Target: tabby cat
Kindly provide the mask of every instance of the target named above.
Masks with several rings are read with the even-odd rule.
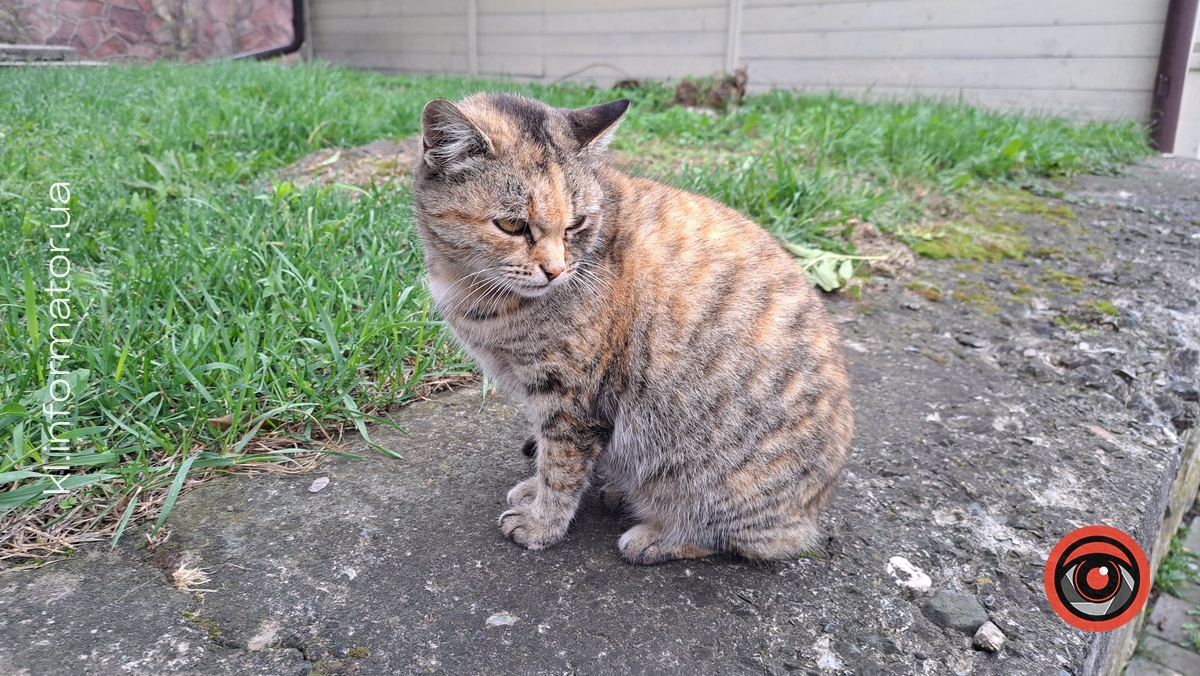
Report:
[[[529,549],[547,548],[563,540],[586,490],[597,479],[607,505],[623,504],[637,524],[619,538],[620,555],[631,564],[650,564],[725,551],[756,559],[786,558],[815,545],[817,516],[841,470],[853,430],[849,390],[839,336],[802,270],[766,231],[723,204],[655,182],[625,175],[603,162],[606,147],[630,104],[623,99],[579,110],[559,109],[516,95],[481,93],[460,101],[433,100],[423,109],[423,154],[414,175],[414,204],[432,295],[455,335],[495,382],[523,402],[532,426],[536,473],[510,490],[499,524],[504,536]]]

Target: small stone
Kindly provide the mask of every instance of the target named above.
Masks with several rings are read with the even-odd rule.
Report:
[[[1081,367],[1094,365],[1098,363],[1096,359],[1091,355],[1080,353],[1066,353],[1058,357],[1059,363],[1068,370],[1074,370]]]
[[[1143,320],[1143,316],[1141,312],[1130,309],[1123,312],[1119,319],[1120,325],[1124,328],[1134,328],[1140,326]]]
[[[955,337],[957,342],[965,346],[975,348],[982,348],[988,346],[988,342],[976,336],[968,334],[961,334]]]
[[[899,556],[892,556],[886,566],[886,572],[891,575],[897,584],[914,590],[920,593],[928,592],[932,583],[931,578],[920,569],[903,557]]]
[[[330,483],[330,479],[327,477],[320,477],[313,481],[308,490],[313,493],[317,493],[326,487]]]
[[[827,623],[823,628],[823,632],[827,634],[835,634],[838,632],[839,626],[837,623]]]
[[[515,624],[518,618],[507,612],[499,612],[488,617],[485,624],[490,627],[503,626],[511,626]]]
[[[1195,383],[1187,382],[1177,382],[1169,388],[1176,396],[1186,401],[1196,402],[1200,402],[1200,388]]]
[[[1173,354],[1170,363],[1170,370],[1182,379],[1189,379],[1198,374],[1198,367],[1200,367],[1200,350],[1193,348],[1185,348],[1177,351]],[[1178,333],[1177,324],[1171,328]]]
[[[1023,368],[1023,372],[1027,375],[1039,380],[1052,380],[1058,377],[1058,372],[1051,366],[1039,358],[1034,358],[1027,362]]]
[[[954,629],[972,636],[988,619],[986,611],[974,596],[947,590],[938,590],[922,608],[923,614],[931,621],[939,626]]]
[[[928,659],[928,655],[922,651],[917,651],[913,653],[914,658],[920,661],[924,661]]]
[[[999,652],[1005,643],[1005,637],[1003,633],[996,625],[989,621],[982,624],[975,633],[974,638],[974,645],[978,648],[990,652]]]

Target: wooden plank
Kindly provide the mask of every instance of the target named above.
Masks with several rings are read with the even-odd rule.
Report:
[[[313,17],[373,17],[453,15],[466,13],[467,0],[441,0],[435,3],[425,2],[421,0],[312,0],[310,10]]]
[[[881,59],[843,60],[744,59],[752,82],[788,87],[805,86],[888,86],[938,88],[972,88],[1123,91],[1148,91],[1154,81],[1157,60],[1153,58],[1123,59]]]
[[[508,77],[528,77],[539,78],[544,75],[544,59],[542,55],[485,53],[481,52],[479,63],[481,74]]]
[[[745,33],[886,30],[950,27],[1030,26],[1160,22],[1165,20],[1167,0],[1061,0],[1054,2],[1043,0],[995,0],[966,2],[962,0],[902,0],[904,1],[850,3],[754,8],[748,7],[743,10],[742,26]]]
[[[314,48],[318,50],[339,51],[377,51],[408,54],[428,54],[433,55],[466,54],[467,40],[466,35],[447,35],[376,33],[356,33],[348,34],[323,31],[313,35]]]
[[[1162,37],[1162,24],[1128,24],[1121,25],[1032,27],[1010,28],[1003,27],[899,30],[893,31],[802,33],[746,33],[742,35],[740,52],[743,59],[774,58],[849,59],[899,57],[906,58],[1114,57],[1157,57]]]
[[[541,34],[544,30],[544,13],[509,13],[505,14],[485,13],[481,10],[479,16],[479,35],[492,34]]]
[[[337,51],[317,54],[319,58],[346,65],[390,72],[442,74],[463,74],[467,67],[465,54],[459,55],[428,55],[370,51],[366,52],[352,51]]]
[[[544,40],[545,53],[567,56],[593,56],[597,57],[632,56],[724,56],[726,36],[723,32],[682,32],[678,33],[613,33],[594,35],[547,35]]]
[[[544,53],[545,35],[481,35],[479,39],[480,54],[503,54],[507,53],[532,55]]]
[[[583,56],[546,54],[545,59],[546,77],[553,79],[579,72],[575,79],[598,79],[602,77],[614,79],[635,78],[652,78],[656,79],[677,78],[686,75],[709,75],[721,70],[723,63],[723,55],[705,57],[645,56],[616,56],[605,58]]]
[[[560,35],[629,32],[652,32],[725,31],[728,14],[727,7],[683,10],[658,10],[615,12],[594,12],[547,13],[545,17],[545,29],[547,33]]]
[[[545,2],[545,10],[547,14],[569,12],[592,11],[601,7],[608,12],[623,13],[631,11],[667,9],[688,11],[712,8],[720,8],[727,9],[729,0],[553,0]]]
[[[548,0],[479,0],[479,13],[498,14],[516,13],[523,14],[541,14],[545,12]]]
[[[917,97],[943,99],[953,103],[960,101],[973,105],[1004,111],[1065,116],[1079,119],[1146,120],[1150,109],[1150,95],[1146,92],[1103,92],[1074,90],[1060,91],[1033,91],[1025,89],[980,89],[879,87],[872,88],[858,87],[805,87],[796,89],[803,93],[820,93],[831,91],[854,98],[875,101],[901,100],[906,101]],[[752,84],[749,88],[753,93],[760,93],[768,88],[762,84]]]
[[[312,21],[313,33],[330,32],[346,34],[440,34],[444,35],[457,34],[466,35],[466,14],[459,16],[398,17],[320,18],[314,17]]]

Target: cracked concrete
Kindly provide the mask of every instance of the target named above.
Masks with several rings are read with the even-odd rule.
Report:
[[[15,573],[0,579],[0,674],[23,674],[590,673],[706,673],[1099,674],[1115,653],[1113,636],[1075,631],[1052,612],[1042,590],[1043,560],[1058,538],[1082,524],[1105,523],[1128,531],[1149,550],[1162,527],[1164,506],[1196,424],[1197,405],[1179,384],[1195,383],[1200,331],[1196,261],[1200,253],[1200,206],[1196,182],[1162,167],[1144,166],[1121,178],[1083,177],[1063,186],[1076,218],[1066,227],[1019,214],[1040,254],[991,264],[923,260],[920,278],[944,288],[944,302],[931,302],[899,281],[878,280],[862,302],[832,299],[856,381],[857,437],[843,480],[821,522],[827,534],[824,556],[757,565],[725,556],[640,569],[621,562],[615,542],[627,524],[588,498],[564,543],[545,552],[527,552],[503,540],[495,524],[507,490],[530,470],[518,450],[525,435],[523,416],[511,401],[468,388],[398,412],[394,420],[406,433],[377,425],[373,440],[404,455],[397,461],[363,448],[366,461],[330,458],[316,476],[220,477],[183,496],[169,519],[170,541],[148,553],[131,533],[115,551],[98,545],[40,570]],[[937,625],[922,609],[940,591],[977,605],[1007,638],[998,654],[974,650],[969,633]],[[185,551],[212,576],[203,593],[183,593],[172,587],[167,571]],[[930,578],[927,592],[912,573],[887,572],[897,556]],[[1052,270],[1083,280],[1078,293],[1052,280]],[[321,492],[307,490],[317,475],[331,479]],[[1113,304],[1117,315],[1093,310],[1101,300]]]

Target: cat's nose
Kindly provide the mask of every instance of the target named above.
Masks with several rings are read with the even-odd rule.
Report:
[[[566,265],[560,262],[553,262],[551,263],[547,263],[541,264],[541,268],[544,272],[549,280],[552,280],[559,276],[563,271]]]

